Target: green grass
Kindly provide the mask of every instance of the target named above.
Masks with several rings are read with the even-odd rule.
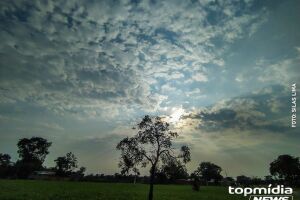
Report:
[[[56,181],[41,181],[19,180],[0,180],[0,200],[147,200],[148,185],[143,184],[139,184],[107,183],[70,182]],[[228,195],[227,187],[201,187],[200,192],[193,192],[190,185],[155,185],[154,192],[154,199],[157,200],[232,200],[241,200],[248,199],[241,196],[236,196]],[[294,200],[300,200],[298,191],[297,196],[294,196]]]

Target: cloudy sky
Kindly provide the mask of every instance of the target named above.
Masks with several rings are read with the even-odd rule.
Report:
[[[10,153],[16,161],[16,143],[21,137],[42,136],[53,142],[46,164],[52,167],[54,158],[71,151],[77,155],[81,165],[87,166],[88,172],[99,173],[119,173],[118,164],[119,153],[114,148],[121,138],[134,133],[131,128],[144,114],[165,116],[180,135],[177,143],[190,145],[192,152],[192,162],[187,166],[190,172],[202,161],[211,161],[219,165],[231,176],[243,174],[251,176],[262,176],[268,174],[268,164],[279,155],[287,153],[296,156],[300,156],[300,137],[299,128],[291,128],[291,84],[300,82],[299,66],[300,56],[300,1],[295,0],[279,1],[266,0],[262,1],[249,0],[241,1],[193,0],[181,1],[131,0],[125,1],[107,0],[69,1],[32,0],[28,1],[16,0],[0,0],[0,153]]]

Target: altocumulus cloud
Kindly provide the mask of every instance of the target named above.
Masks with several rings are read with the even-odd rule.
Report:
[[[1,52],[1,103],[29,102],[48,109],[59,114],[71,113],[76,114],[87,114],[91,116],[101,114],[103,108],[121,107],[128,109],[133,108],[143,110],[157,110],[163,101],[169,98],[154,87],[159,83],[173,79],[190,79],[190,84],[194,81],[207,82],[203,64],[212,63],[218,66],[223,66],[224,62],[220,56],[224,50],[216,47],[214,40],[223,40],[225,49],[227,44],[247,33],[247,27],[252,28],[262,16],[262,12],[250,13],[251,2],[239,2],[242,7],[234,2],[216,2],[168,1],[159,2],[145,1],[138,2],[122,1],[88,1],[84,2],[75,1],[1,1]]]

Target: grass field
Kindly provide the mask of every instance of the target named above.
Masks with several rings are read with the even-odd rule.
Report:
[[[147,200],[148,185],[140,184],[106,183],[69,182],[45,181],[14,180],[13,180],[0,180],[0,200]],[[154,194],[154,199],[157,200],[232,200],[240,200],[249,199],[237,196],[228,195],[227,188],[225,187],[201,187],[199,192],[192,191],[191,186],[185,185],[155,185]],[[300,200],[299,193],[294,196],[294,200]]]

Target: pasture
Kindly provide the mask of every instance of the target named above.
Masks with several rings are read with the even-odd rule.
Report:
[[[53,181],[14,180],[0,180],[0,199],[3,200],[147,200],[148,185],[142,184],[110,183],[73,182]],[[157,200],[232,200],[241,200],[248,199],[241,196],[228,195],[227,187],[201,187],[200,192],[193,192],[190,185],[155,185],[154,192],[154,199]],[[299,195],[294,197],[294,200],[300,200]]]

